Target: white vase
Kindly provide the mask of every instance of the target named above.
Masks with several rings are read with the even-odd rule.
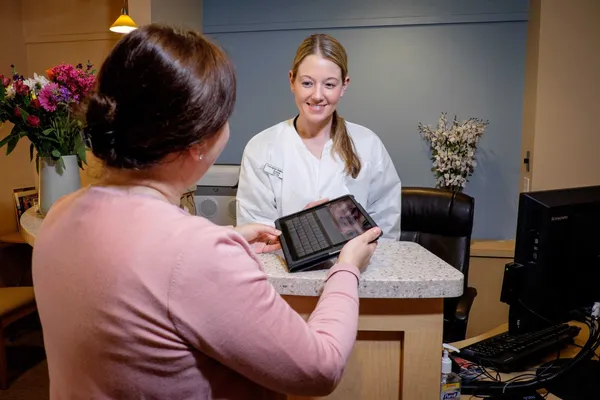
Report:
[[[64,168],[61,168],[56,161],[49,157],[40,157],[39,164],[39,210],[43,217],[45,216],[53,204],[60,198],[81,188],[80,176],[77,155],[70,155],[68,156],[63,156]]]

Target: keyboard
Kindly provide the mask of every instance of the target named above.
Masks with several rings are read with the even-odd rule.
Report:
[[[486,367],[490,367],[501,372],[511,372],[524,370],[530,365],[538,363],[544,357],[564,346],[573,343],[573,339],[579,334],[580,328],[566,324],[559,324],[537,331],[520,334],[511,334],[507,332],[488,338],[460,349],[456,356]]]
[[[330,245],[320,225],[317,221],[313,213],[308,213],[286,221],[287,228],[290,234],[292,242],[292,246],[298,257],[303,257],[327,248],[331,246]]]

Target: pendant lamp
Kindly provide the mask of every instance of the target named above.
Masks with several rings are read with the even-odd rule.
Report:
[[[110,31],[123,34],[126,34],[138,28],[136,24],[128,14],[128,12],[126,4],[126,0],[123,0],[123,6],[121,12],[121,14],[109,29]]]

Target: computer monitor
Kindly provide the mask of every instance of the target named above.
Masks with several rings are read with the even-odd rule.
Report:
[[[572,319],[571,312],[582,307],[591,307],[594,301],[600,301],[600,186],[583,187],[520,193],[515,249],[514,262],[506,266],[502,290],[501,301],[510,305],[509,318],[509,331],[513,333],[529,332]]]

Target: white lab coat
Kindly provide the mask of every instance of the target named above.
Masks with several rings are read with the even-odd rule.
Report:
[[[353,194],[382,230],[383,237],[398,240],[400,236],[401,192],[401,182],[390,157],[379,137],[369,129],[346,121],[346,127],[354,143],[362,165],[359,175],[354,179],[345,173],[345,164],[339,156],[331,154],[332,139],[326,143],[320,161],[306,147],[290,119],[265,130],[253,137],[244,150],[237,193],[237,224],[256,222],[273,226],[275,219],[301,210],[310,202],[325,198],[331,199],[347,194]]]

